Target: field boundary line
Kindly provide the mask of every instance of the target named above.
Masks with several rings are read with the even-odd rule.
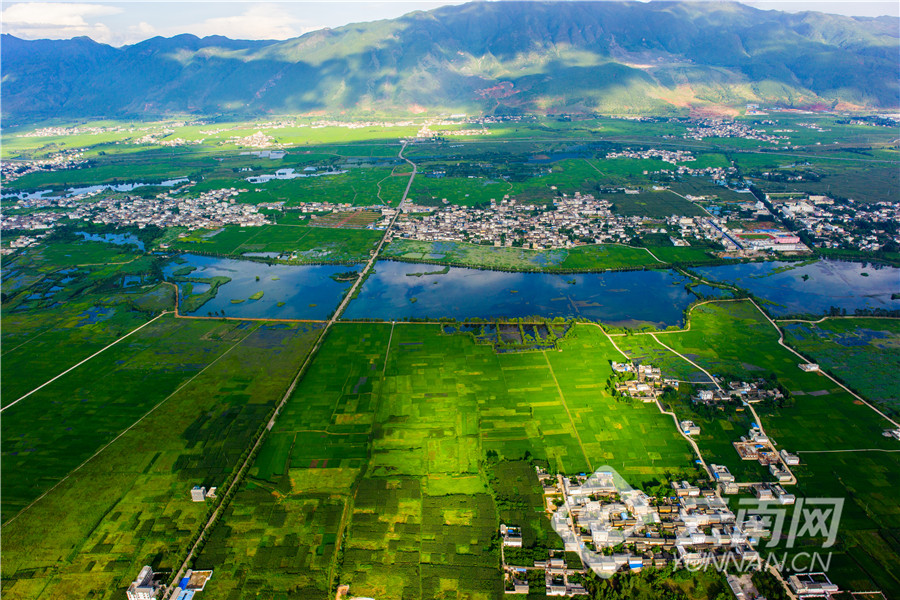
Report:
[[[167,314],[172,314],[171,311],[163,311],[162,313],[119,338],[61,373],[32,390],[13,402],[1,408],[0,413],[15,405],[29,396],[57,380],[90,360],[103,352],[113,346]]]
[[[13,352],[23,346],[28,344],[35,339],[56,328],[51,326],[22,342],[14,347],[6,350],[1,353],[0,352],[0,356],[5,356],[10,353]]]
[[[714,479],[712,471],[708,466],[696,441],[684,432],[680,426],[677,416],[674,412],[665,410],[657,397],[655,403],[661,414],[671,416],[678,432],[689,444],[698,458],[703,468],[711,480]],[[618,346],[607,331],[600,324],[594,323],[592,324],[599,328],[604,334],[615,349],[620,354],[628,361],[632,360]]]
[[[1,526],[7,527],[10,523],[20,516],[64,482],[75,473],[127,433],[163,404],[170,399],[216,363],[255,332],[259,329],[256,327],[217,357],[205,367],[178,387],[172,392],[114,438],[95,452],[95,453],[72,470],[64,477]]]
[[[585,449],[576,425],[569,409],[563,393],[548,357],[546,351],[542,351],[550,374],[557,388],[560,399],[565,409],[573,428],[574,433],[584,457],[591,472],[594,470],[590,459]]]
[[[276,405],[271,417],[263,430],[251,445],[247,456],[241,464],[236,466],[235,474],[223,495],[223,499],[200,529],[195,541],[188,551],[162,597],[166,597],[166,592],[171,592],[168,597],[174,598],[179,588],[171,586],[179,580],[193,559],[197,550],[205,540],[207,533],[230,503],[231,492],[243,484],[244,477],[256,458],[255,453],[267,437],[266,433],[274,428],[277,419],[316,356],[330,329],[338,320],[368,272],[375,263],[400,213],[399,209],[386,229],[380,241],[360,274],[332,315],[325,323],[319,335],[284,394]],[[413,170],[401,203],[405,200],[417,170],[416,164],[402,156],[406,143],[401,146],[398,156],[413,165]],[[333,580],[333,573],[329,573],[329,579]],[[341,543],[342,535],[337,541]]]
[[[857,400],[867,406],[890,423],[896,428],[900,428],[900,424],[896,421],[888,416],[879,409],[843,384],[824,370],[820,369],[819,372]],[[812,363],[809,359],[788,345],[784,340],[784,332],[773,319],[768,316],[757,304],[754,300],[750,299],[750,301],[770,324],[775,328],[779,335],[778,343],[806,363]]]
[[[394,323],[392,320],[391,325],[391,330],[389,338],[387,345],[386,353],[383,368],[382,375],[384,378],[386,371],[386,367],[388,363],[391,346],[392,338],[394,331]]]

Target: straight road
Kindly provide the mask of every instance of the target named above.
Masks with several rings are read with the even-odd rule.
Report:
[[[401,211],[397,211],[386,230],[384,235],[359,276],[331,317],[326,323],[314,346],[307,356],[290,385],[278,403],[275,410],[264,431],[256,439],[251,447],[247,457],[239,467],[236,475],[226,489],[222,493],[223,501],[218,505],[202,528],[196,541],[191,548],[176,573],[170,584],[170,593],[168,598],[172,600],[177,597],[180,589],[175,584],[181,580],[212,527],[227,507],[228,501],[224,498],[231,498],[250,468],[257,452],[266,437],[265,433],[273,428],[280,413],[299,383],[318,351],[329,330],[339,318],[375,263]],[[417,165],[402,155],[407,143],[403,143],[398,156],[414,167],[400,203],[405,203],[414,178],[417,173]]]

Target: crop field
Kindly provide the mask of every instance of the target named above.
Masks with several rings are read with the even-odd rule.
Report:
[[[251,190],[240,194],[239,201],[252,203],[285,201],[287,207],[306,202],[348,203],[357,206],[363,206],[399,203],[400,196],[379,196],[379,182],[392,174],[390,168],[352,168],[346,173],[329,174],[313,177],[302,177],[286,180],[275,180],[255,184],[242,181],[238,185]],[[280,167],[272,167],[271,170],[264,170],[259,173],[273,173]]]
[[[170,287],[154,287],[148,292],[128,293],[71,299],[62,306],[36,311],[7,311],[5,306],[2,318],[2,371],[3,405],[8,404],[149,320],[149,313],[136,309],[170,308],[175,300]]]
[[[334,212],[324,215],[311,217],[310,223],[316,226],[322,227],[345,228],[365,228],[381,219],[381,215],[378,211],[360,210],[352,212]]]
[[[857,165],[841,166],[815,164],[801,170],[814,172],[818,176],[818,180],[810,181],[777,181],[755,180],[756,185],[766,192],[774,193],[793,192],[802,192],[817,195],[821,194],[836,197],[849,198],[862,203],[893,202],[900,194],[900,175],[895,165],[873,166],[861,167]],[[786,175],[795,169],[786,169]]]
[[[648,171],[675,169],[671,164],[651,159],[610,159],[564,158],[555,162],[531,164],[504,162],[513,158],[506,156],[485,174],[431,178],[426,175],[430,170],[447,168],[441,163],[427,163],[419,168],[425,175],[415,179],[409,195],[415,203],[442,207],[444,198],[451,204],[468,206],[488,203],[492,199],[499,201],[507,194],[521,201],[547,203],[559,194],[590,193],[614,202],[622,214],[655,217],[675,214],[692,215],[705,213],[690,202],[670,192],[646,192],[636,196],[620,194],[600,194],[603,189],[611,187],[634,187],[648,184],[649,180],[643,172]]]
[[[794,469],[799,481],[796,495],[811,497],[837,497],[845,499],[838,546],[835,552],[836,569],[832,579],[858,589],[880,588],[889,596],[900,591],[900,583],[887,567],[897,561],[896,540],[891,530],[896,528],[900,514],[900,506],[888,480],[898,467],[897,455],[878,451],[896,449],[896,443],[880,434],[890,424],[821,374],[803,372],[796,366],[801,360],[777,344],[778,332],[749,301],[701,304],[691,311],[689,332],[656,334],[661,341],[725,380],[753,378],[772,373],[793,396],[782,405],[768,403],[758,404],[757,409],[767,433],[782,447],[800,454],[802,464]],[[623,348],[634,348],[637,355],[654,356],[662,352],[646,335],[634,335],[614,338]],[[716,457],[727,455],[728,449],[720,439],[712,445],[705,435],[698,440],[702,451]],[[731,433],[721,416],[716,416],[725,438]],[[731,423],[735,430],[731,435],[736,438],[745,433]],[[712,424],[707,416],[700,423],[702,429]]]
[[[313,227],[298,225],[265,225],[261,227],[228,226],[216,231],[198,231],[172,244],[182,251],[238,256],[246,252],[260,252],[297,253],[296,262],[358,261],[367,258],[382,236],[384,232],[364,229]]]
[[[692,453],[669,419],[653,405],[616,401],[604,389],[611,372],[608,361],[618,357],[598,327],[578,324],[560,345],[561,351],[498,354],[466,335],[442,335],[439,325],[336,324],[260,451],[249,479],[198,560],[197,566],[218,568],[228,574],[212,581],[204,593],[213,598],[237,597],[249,593],[280,594],[299,593],[312,598],[328,596],[327,582],[350,583],[352,594],[384,598],[416,597],[493,598],[499,593],[497,527],[502,519],[526,519],[534,547],[547,548],[557,544],[543,521],[541,493],[534,491],[534,469],[529,462],[505,463],[531,457],[571,474],[610,464],[635,485],[662,480],[671,475],[696,476]],[[512,509],[510,496],[516,487],[531,506]],[[489,479],[481,466],[487,455],[497,457],[496,469]],[[275,529],[291,522],[290,530],[310,534],[293,537]],[[335,539],[343,539],[342,551],[336,554]],[[284,577],[284,570],[302,574],[297,578]]]
[[[3,443],[2,466],[5,472],[2,514],[4,522],[67,475],[76,467],[154,407],[200,373],[249,333],[245,325],[210,321],[182,320],[166,315],[4,411],[2,421]]]
[[[648,191],[637,194],[604,194],[599,197],[610,201],[613,205],[613,211],[625,216],[643,216],[657,218],[663,218],[673,215],[696,216],[706,215],[705,211],[693,203],[667,190]]]
[[[900,321],[888,319],[830,319],[818,324],[806,323],[787,323],[783,325],[788,342],[799,351],[817,362],[863,396],[881,405],[896,417],[900,408]]]
[[[198,360],[185,352],[183,340],[189,337],[209,362],[140,421],[132,414],[132,427],[61,483],[14,519],[4,511],[4,558],[2,569],[4,597],[19,599],[44,598],[118,598],[142,565],[149,564],[156,570],[173,569],[213,503],[191,503],[189,492],[193,485],[222,486],[289,383],[319,333],[318,326],[214,321],[180,321],[184,331],[161,331],[154,359],[160,363],[146,366],[146,378],[155,382],[172,369],[166,352],[187,362]],[[8,466],[8,444],[16,444],[21,431],[28,431],[27,437],[38,438],[35,455],[45,454],[53,432],[52,422],[68,418],[67,436],[62,444],[70,453],[79,451],[67,437],[97,438],[98,427],[110,427],[80,403],[69,401],[77,409],[64,416],[53,401],[42,403],[49,417],[26,422],[3,415],[4,463],[4,509],[15,498],[26,472],[19,465]],[[134,402],[147,395],[157,401],[163,393],[141,381],[128,381],[118,376],[110,383],[99,372],[88,391],[95,397],[115,383],[120,395]],[[43,466],[29,464],[27,472],[62,468],[62,452],[54,451],[55,463],[45,458]],[[125,427],[124,411],[115,415]],[[7,487],[18,479],[19,487]],[[133,361],[141,360],[139,349]]]

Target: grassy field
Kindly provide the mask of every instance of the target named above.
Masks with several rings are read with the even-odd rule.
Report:
[[[183,251],[239,256],[247,252],[261,252],[296,253],[298,257],[290,262],[301,262],[357,261],[367,259],[383,235],[381,231],[351,228],[313,227],[298,225],[265,225],[261,227],[228,226],[213,232],[200,230],[175,242],[172,246]]]
[[[424,260],[463,266],[478,266],[506,270],[545,271],[562,270],[602,270],[661,265],[644,249],[612,244],[581,246],[569,249],[535,250],[520,248],[499,248],[456,242],[432,242],[398,239],[392,241],[382,252],[383,257],[414,261]]]
[[[708,248],[696,247],[650,246],[646,249],[616,244],[588,245],[548,250],[534,250],[522,248],[499,248],[459,242],[428,242],[415,240],[395,239],[382,250],[382,257],[418,262],[422,261],[459,266],[483,267],[491,269],[518,271],[595,271],[665,267],[669,263],[689,262],[694,263],[711,262],[717,260]]]
[[[170,287],[153,286],[150,290],[140,293],[87,297],[69,300],[63,305],[48,309],[4,312],[2,319],[2,386],[2,406],[6,405],[99,350],[150,319],[148,313],[137,309],[134,303],[153,302],[156,306],[137,304],[143,308],[171,308],[174,304],[174,296]]]
[[[189,492],[192,485],[222,486],[283,392],[319,333],[318,327],[243,322],[181,321],[174,326],[169,318],[168,330],[157,331],[155,352],[142,352],[136,347],[126,359],[131,364],[154,358],[143,369],[143,380],[130,380],[116,373],[108,377],[85,365],[95,376],[78,395],[98,397],[115,387],[118,397],[144,405],[159,399],[169,389],[175,362],[207,361],[205,369],[180,374],[185,383],[157,408],[9,524],[3,525],[3,597],[19,599],[48,598],[119,598],[142,565],[151,564],[156,571],[171,569],[205,518],[212,503],[191,503]],[[74,461],[67,458],[80,450],[75,441],[98,441],[111,424],[87,404],[66,399],[72,410],[65,411],[53,400],[43,403],[45,416],[24,421],[3,415],[4,467],[3,471],[4,505],[14,500],[28,473],[70,469]],[[43,464],[9,465],[9,445],[18,444],[23,431],[36,450],[30,460],[41,459]],[[139,414],[118,409],[110,412],[122,426],[134,423]],[[55,428],[70,429],[54,450],[52,434]],[[202,355],[185,354],[186,345]]]
[[[511,488],[536,484],[530,463],[500,463],[490,478],[483,467],[486,455],[500,461],[532,457],[571,474],[611,464],[635,485],[658,482],[673,474],[696,475],[691,452],[668,418],[651,405],[617,402],[605,392],[610,360],[617,356],[598,327],[580,324],[561,344],[562,351],[499,355],[465,335],[441,335],[439,326],[368,324],[336,324],[257,457],[253,473],[196,565],[219,568],[228,575],[213,580],[204,593],[215,599],[255,593],[327,597],[330,583],[350,583],[352,594],[384,598],[494,598],[500,593],[499,552],[495,538],[500,519],[518,518],[508,507]],[[540,494],[530,494],[525,509],[535,542],[545,547],[555,543],[542,519]],[[343,538],[339,553],[334,540]]]
[[[643,216],[657,218],[665,218],[673,215],[688,216],[701,216],[706,214],[704,210],[693,203],[667,190],[647,191],[636,194],[608,194],[599,196],[611,202],[613,206],[613,211],[625,216]]]
[[[837,165],[815,163],[805,167],[790,166],[784,169],[786,175],[790,175],[793,171],[812,173],[815,180],[809,181],[809,174],[806,181],[769,181],[761,179],[753,181],[764,191],[770,193],[801,192],[817,195],[827,195],[837,197],[849,198],[861,203],[891,202],[895,200],[900,192],[900,177],[896,164],[856,165]]]
[[[303,177],[287,180],[274,180],[264,183],[253,184],[241,180],[239,186],[250,190],[239,195],[239,201],[252,203],[285,201],[287,207],[306,202],[348,203],[357,206],[363,206],[389,204],[399,204],[400,195],[391,196],[383,195],[379,197],[379,182],[391,176],[391,168],[352,168],[346,173],[313,177]],[[221,187],[211,180],[207,185]],[[271,174],[281,166],[266,171]]]

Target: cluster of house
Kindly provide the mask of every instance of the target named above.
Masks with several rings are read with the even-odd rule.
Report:
[[[432,130],[430,126],[452,125],[456,125],[458,122],[444,120],[429,120],[420,128],[415,137],[417,140],[430,139],[446,135],[459,136],[477,136],[490,135],[491,131],[483,127],[478,128],[443,130]]]
[[[644,150],[634,150],[627,147],[624,151],[612,152],[606,154],[606,159],[628,158],[635,159],[657,159],[674,165],[681,162],[695,161],[696,159],[690,151],[680,150],[663,150],[652,148]]]
[[[763,387],[763,379],[751,382],[728,382],[723,389],[702,389],[692,397],[692,401],[697,404],[714,405],[732,400],[736,398],[742,401],[755,402],[769,399],[776,400],[783,398],[783,394],[777,389],[767,389]]]
[[[670,385],[678,386],[676,381],[662,378],[661,369],[648,364],[636,365],[630,362],[621,362],[611,361],[612,371],[618,374],[634,374],[635,378],[622,381],[616,381],[615,386],[616,391],[631,398],[641,400],[645,402],[654,402],[662,393],[665,386]]]
[[[838,201],[823,195],[791,194],[789,198],[781,199],[778,194],[766,195],[780,216],[791,220],[800,231],[804,231],[813,241],[816,246],[825,248],[844,247],[868,251],[878,251],[888,242],[900,243],[900,235],[893,226],[900,218],[900,204],[895,202],[857,203],[852,200]]]
[[[682,136],[686,139],[702,140],[706,138],[737,138],[761,141],[777,144],[789,139],[787,136],[775,136],[762,129],[755,129],[743,123],[726,120],[709,120],[699,121],[694,127],[690,127]]]
[[[263,148],[282,147],[282,145],[276,143],[275,139],[271,136],[261,131],[259,131],[247,136],[233,136],[228,139],[228,143],[241,147]]]
[[[654,175],[658,179],[673,178],[673,175],[687,175],[701,177],[707,177],[717,184],[725,185],[729,177],[737,174],[737,169],[733,166],[724,167],[712,166],[697,168],[682,164],[697,161],[690,151],[658,149],[654,148],[639,150],[629,148],[622,151],[606,153],[606,159],[626,158],[637,159],[655,159],[675,165],[675,171],[665,169],[654,171],[647,170],[643,171],[643,175]],[[690,200],[690,196],[685,196]]]
[[[503,552],[502,568],[506,594],[529,594],[530,586],[527,580],[527,571],[532,570],[543,570],[545,578],[545,595],[550,596],[571,596],[588,594],[581,582],[581,576],[585,570],[569,567],[562,552],[550,550],[548,559],[532,561],[534,565],[522,566],[508,563]],[[500,524],[500,534],[504,548],[522,548],[522,533],[520,527]]]
[[[256,205],[235,202],[235,197],[244,190],[233,188],[213,190],[200,193],[196,198],[177,195],[184,187],[157,195],[153,200],[134,196],[112,196],[98,199],[89,203],[83,200],[97,192],[64,197],[37,197],[19,200],[16,206],[44,208],[48,211],[37,211],[26,214],[3,214],[0,226],[3,230],[16,229],[50,229],[61,219],[83,220],[98,223],[144,227],[148,225],[163,227],[181,226],[189,229],[212,228],[230,224],[245,226],[260,226],[270,222]]]
[[[57,171],[77,168],[87,162],[83,157],[82,150],[72,149],[56,153],[44,159],[30,160],[5,160],[0,163],[0,175],[4,184],[8,184],[23,176],[40,171]]]
[[[788,578],[788,585],[799,600],[804,600],[821,599],[830,600],[838,595],[841,591],[838,585],[831,582],[827,575],[823,572],[812,572],[810,573],[800,573],[792,575]],[[873,592],[877,596],[881,596],[880,592]]]
[[[685,481],[674,483],[672,495],[661,498],[652,497],[640,490],[632,489],[614,472],[599,471],[589,476],[565,477],[558,475],[554,486],[551,476],[544,474],[545,494],[551,495],[550,506],[558,506],[551,519],[553,527],[563,539],[567,551],[578,553],[584,565],[599,574],[610,574],[623,570],[636,571],[648,566],[663,567],[673,562],[683,566],[703,565],[715,557],[728,556],[739,562],[758,563],[759,557],[754,547],[760,537],[768,534],[763,523],[753,518],[740,524],[725,501],[712,490],[703,490]]]
[[[28,247],[37,243],[39,240],[44,238],[48,234],[43,234],[39,235],[25,235],[19,236],[10,240],[8,239],[3,240],[5,245],[3,248],[0,248],[0,255],[8,255],[13,253],[19,249]]]
[[[771,475],[778,481],[784,483],[795,483],[795,478],[788,467],[800,464],[799,456],[791,453],[784,449],[779,452],[775,448],[773,442],[759,428],[753,427],[746,436],[742,436],[740,441],[733,442],[735,449],[742,460],[750,461],[755,460],[762,466],[768,467]]]
[[[144,566],[137,577],[129,586],[126,591],[127,600],[155,600],[164,596],[168,588],[164,582],[165,574],[152,572],[152,566]],[[187,570],[184,577],[169,591],[168,600],[192,600],[195,594],[202,591],[212,575],[213,570]]]
[[[499,202],[492,198],[489,208],[475,208],[450,205],[437,211],[432,207],[419,207],[408,204],[400,207],[405,213],[427,211],[433,214],[404,218],[397,221],[395,237],[428,241],[454,241],[490,244],[499,247],[523,246],[538,249],[571,247],[585,243],[626,242],[632,237],[625,230],[640,227],[643,219],[639,217],[627,217],[611,213],[610,202],[576,192],[574,196],[564,196],[554,199],[553,205],[539,205],[520,202],[505,195]]]

